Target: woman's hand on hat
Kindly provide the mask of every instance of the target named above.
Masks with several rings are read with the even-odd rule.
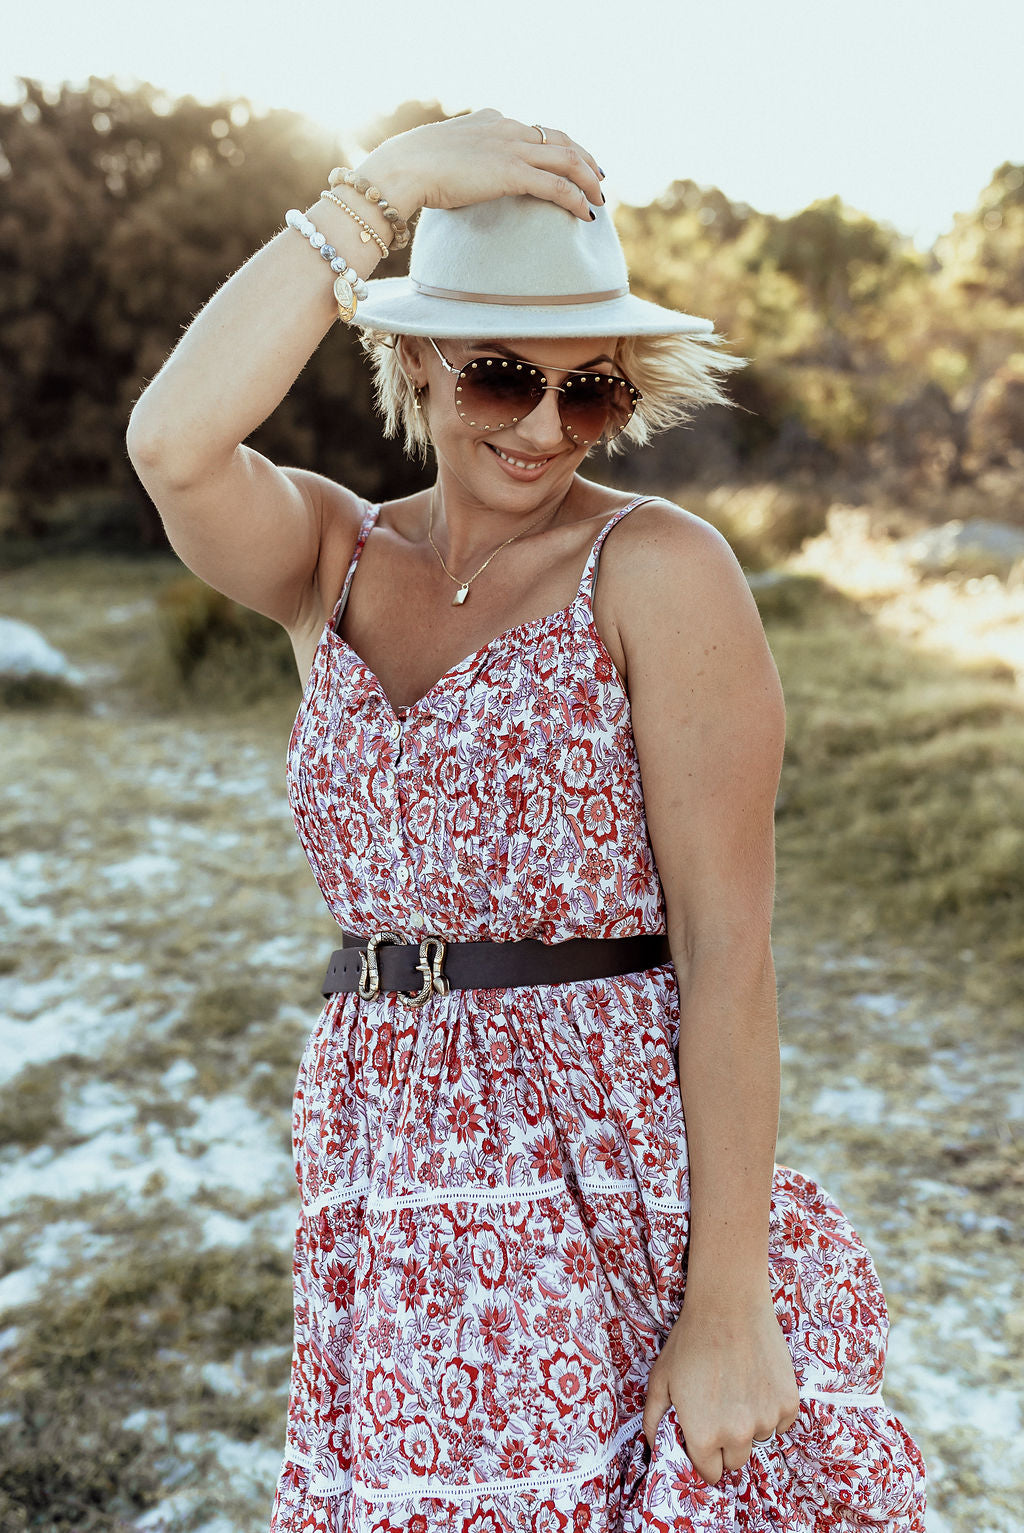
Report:
[[[451,209],[512,195],[532,195],[562,206],[585,222],[594,218],[591,208],[604,202],[600,186],[602,175],[594,158],[564,132],[544,126],[545,144],[536,128],[505,117],[495,109],[485,109],[439,122],[422,125],[385,141],[359,164],[358,171],[385,189],[391,202],[407,217],[420,207]]]

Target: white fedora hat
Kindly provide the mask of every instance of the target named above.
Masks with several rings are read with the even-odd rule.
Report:
[[[353,324],[394,334],[447,337],[573,337],[713,333],[714,322],[641,299],[630,292],[627,265],[612,219],[604,207],[595,208],[596,220],[587,223],[553,203],[527,195],[506,197],[451,210],[423,209],[412,244],[409,276],[368,281],[368,296],[359,303]]]

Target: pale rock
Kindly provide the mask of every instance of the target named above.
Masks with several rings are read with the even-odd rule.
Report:
[[[909,562],[923,573],[940,575],[955,572],[976,575],[991,573],[1005,575],[1017,561],[1024,560],[1024,530],[1002,523],[978,518],[965,521],[955,520],[915,534],[903,540],[901,546]]]
[[[35,675],[62,680],[71,685],[79,685],[83,675],[67,661],[65,656],[48,641],[41,632],[29,624],[16,619],[0,617],[0,678],[22,678]]]

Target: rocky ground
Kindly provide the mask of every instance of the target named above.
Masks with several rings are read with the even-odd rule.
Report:
[[[283,1440],[290,1339],[290,1237],[297,1206],[287,1137],[291,1093],[302,1045],[321,1005],[316,985],[335,934],[294,836],[284,790],[283,757],[296,699],[284,697],[247,711],[149,710],[125,680],[128,659],[150,640],[153,596],[172,566],[24,569],[0,586],[3,612],[36,625],[84,670],[90,705],[11,710],[4,719],[0,918],[11,938],[0,966],[0,1051],[8,1065],[0,1110],[0,1202],[5,1223],[0,1334],[6,1380],[0,1424],[0,1527],[245,1533],[265,1527]],[[931,1472],[929,1533],[1015,1533],[1024,1528],[1020,1377],[1024,1314],[1019,1291],[1024,1091],[1019,1074],[1019,1013],[1009,991],[965,983],[987,956],[922,931],[917,939],[822,922],[782,822],[777,937],[785,1080],[779,1159],[815,1175],[842,1204],[876,1254],[893,1317],[886,1395],[921,1443]],[[780,636],[780,667],[796,665],[800,638]]]

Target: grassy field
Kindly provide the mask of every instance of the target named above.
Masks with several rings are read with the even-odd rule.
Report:
[[[284,754],[299,690],[273,644],[252,665],[237,616],[218,609],[207,650],[178,665],[194,607],[175,561],[78,561],[26,566],[0,583],[0,612],[34,623],[85,672],[85,707],[60,699],[4,712],[0,917],[13,936],[0,965],[0,1047],[13,1064],[0,1101],[0,1202],[6,1222],[0,1300],[5,1389],[0,1422],[0,1529],[245,1533],[265,1527],[283,1442],[290,1336],[290,1238],[296,1207],[288,1138],[291,1094],[303,1042],[319,1011],[318,977],[336,935],[295,838],[284,790]],[[758,592],[789,700],[790,744],[779,804],[779,894],[775,929],[786,1081],[779,1159],[816,1175],[844,1206],[876,1254],[894,1318],[886,1394],[923,1445],[931,1474],[929,1533],[1018,1533],[1024,1526],[1019,1384],[1024,1318],[1017,1291],[1022,1201],[1020,1055],[1024,958],[1024,708],[991,608],[1018,599],[1002,587],[875,578],[835,536],[809,549]],[[951,651],[952,611],[971,640]],[[945,625],[927,620],[941,584]]]

